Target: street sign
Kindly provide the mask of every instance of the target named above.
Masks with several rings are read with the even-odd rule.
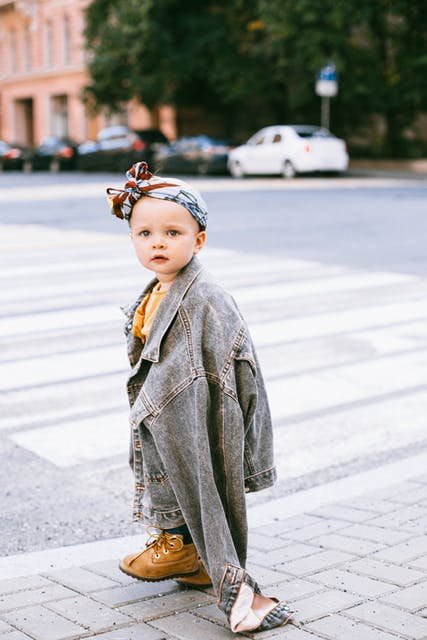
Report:
[[[337,95],[338,91],[338,87],[336,67],[333,63],[329,63],[322,68],[321,68],[317,75],[316,84],[315,91],[316,89],[316,94],[322,97],[332,97]]]

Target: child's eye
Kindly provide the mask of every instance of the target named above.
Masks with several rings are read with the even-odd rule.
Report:
[[[143,230],[139,232],[139,235],[143,237],[148,237],[150,234],[151,233],[147,230]]]
[[[169,230],[169,232],[168,232],[171,237],[175,237],[179,235],[179,232],[176,230]]]

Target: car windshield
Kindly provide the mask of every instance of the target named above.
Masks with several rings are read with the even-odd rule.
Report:
[[[332,133],[327,129],[322,127],[306,126],[295,126],[292,127],[299,137],[305,138],[322,137],[334,137]]]

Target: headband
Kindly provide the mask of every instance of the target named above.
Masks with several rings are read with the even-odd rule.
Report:
[[[133,207],[142,196],[147,196],[175,202],[187,209],[204,230],[207,224],[207,205],[198,191],[188,184],[175,178],[163,178],[151,173],[146,162],[137,162],[126,173],[127,180],[123,189],[107,188],[107,200],[111,209],[111,213],[121,219],[126,219],[129,223]]]

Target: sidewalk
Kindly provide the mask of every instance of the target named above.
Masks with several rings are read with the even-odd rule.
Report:
[[[382,177],[425,180],[427,176],[427,159],[407,160],[377,159],[367,159],[351,158],[349,168],[348,175],[371,177]]]
[[[302,513],[288,517],[284,515],[294,512],[299,493],[270,503],[277,511],[273,522],[265,523],[266,504],[252,508],[250,521],[254,524],[253,514],[258,512],[260,526],[251,526],[248,570],[270,594],[288,600],[298,611],[292,623],[278,629],[258,634],[245,634],[248,638],[287,640],[425,640],[427,636],[427,473],[410,477],[408,472],[397,484],[358,495],[356,487],[351,498],[318,505],[313,497],[318,489],[306,491],[309,505]],[[224,618],[217,608],[212,590],[185,589],[173,581],[149,583],[135,581],[117,570],[117,558],[85,562],[80,566],[48,570],[37,574],[0,580],[0,640],[76,640],[82,638],[105,640],[218,640],[239,637],[227,630]],[[340,486],[342,492],[353,478],[345,478]],[[283,508],[287,500],[291,510]]]

